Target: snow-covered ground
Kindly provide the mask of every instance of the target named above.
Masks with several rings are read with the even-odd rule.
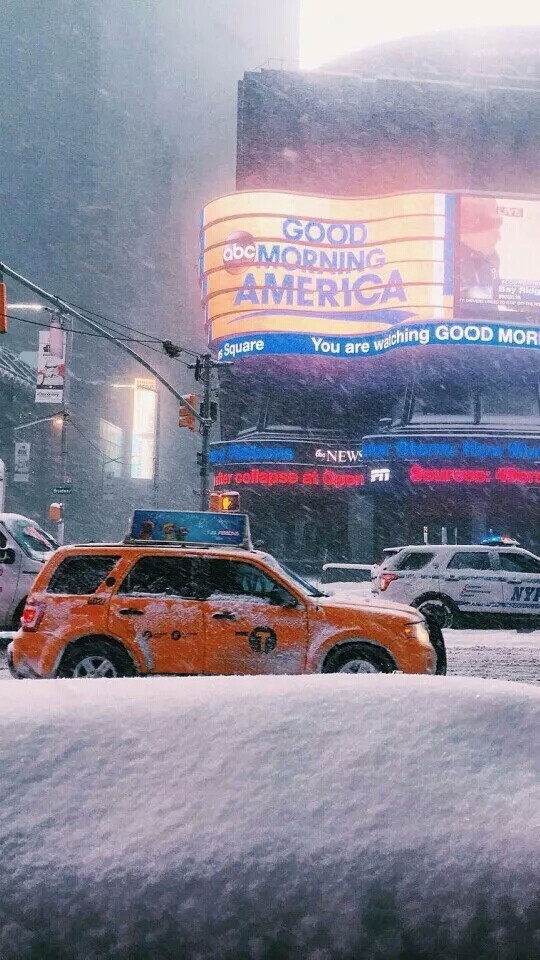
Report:
[[[471,676],[529,682],[540,682],[540,630],[524,633],[511,630],[448,630],[444,632],[447,651],[449,675]]]
[[[0,807],[0,956],[5,960],[52,957],[91,960],[176,957],[223,960],[284,958],[330,960],[419,958],[426,960],[488,957],[521,958],[538,956],[540,861],[540,689],[533,685],[455,678],[326,675],[306,677],[156,678],[83,683],[67,680],[5,683],[0,698],[0,761],[2,792]]]

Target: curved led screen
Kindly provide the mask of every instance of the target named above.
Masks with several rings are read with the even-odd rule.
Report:
[[[538,322],[531,314],[540,313],[540,280],[536,279],[536,247],[540,245],[540,201],[425,192],[356,199],[320,197],[279,192],[240,192],[210,202],[202,213],[199,270],[209,339],[223,361],[267,354],[305,354],[319,356],[355,357],[382,354],[399,347],[462,344],[538,347]]]

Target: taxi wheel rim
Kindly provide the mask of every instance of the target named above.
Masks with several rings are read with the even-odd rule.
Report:
[[[369,660],[362,658],[355,658],[346,662],[338,671],[339,673],[360,674],[370,674],[379,673],[382,671],[376,665]]]
[[[118,676],[118,672],[114,665],[106,656],[98,655],[87,656],[74,666],[73,671],[73,677],[78,678],[110,678]]]

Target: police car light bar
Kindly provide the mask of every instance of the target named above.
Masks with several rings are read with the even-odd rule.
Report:
[[[194,512],[170,510],[136,509],[133,513],[129,531],[124,543],[149,542],[162,544],[200,546],[222,545],[229,546],[240,546],[246,549],[252,549],[248,515],[242,514],[207,512]]]

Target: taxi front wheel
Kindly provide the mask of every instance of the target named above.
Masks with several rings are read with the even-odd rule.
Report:
[[[323,673],[390,673],[396,671],[396,666],[392,659],[384,650],[359,643],[337,648],[329,653],[323,667]]]
[[[57,677],[70,678],[88,679],[125,677],[136,675],[133,665],[128,655],[119,647],[105,640],[96,639],[81,641],[67,648],[62,659],[57,673]]]

